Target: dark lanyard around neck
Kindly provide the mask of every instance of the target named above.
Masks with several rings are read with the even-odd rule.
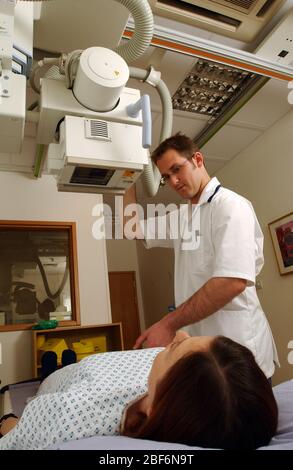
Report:
[[[207,202],[210,203],[218,191],[221,187],[223,185],[219,184],[215,189],[212,195],[208,198]]]

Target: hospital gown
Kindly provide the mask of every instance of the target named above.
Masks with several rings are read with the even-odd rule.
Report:
[[[37,395],[26,406],[20,420],[13,430],[0,439],[0,449],[46,449],[62,442],[97,435],[118,435],[121,418],[123,410],[129,402],[146,392],[148,375],[154,358],[162,348],[153,348],[142,350],[104,353],[90,356],[78,363],[67,366],[50,375],[41,385]]]

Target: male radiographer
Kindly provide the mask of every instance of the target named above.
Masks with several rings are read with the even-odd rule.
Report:
[[[211,178],[205,168],[203,156],[190,138],[179,133],[161,143],[151,156],[160,171],[163,183],[165,182],[188,202],[177,218],[167,216],[166,240],[158,239],[155,233],[156,225],[147,220],[142,223],[146,247],[165,246],[173,247],[175,254],[175,299],[176,309],[142,333],[133,348],[163,346],[171,342],[177,330],[183,327],[192,335],[208,336],[221,335],[226,336],[248,347],[253,353],[259,365],[268,378],[272,377],[278,358],[272,334],[256,293],[255,280],[263,265],[263,235],[251,203],[245,198],[226,188],[222,187],[216,177]],[[179,230],[174,220],[181,221]]]

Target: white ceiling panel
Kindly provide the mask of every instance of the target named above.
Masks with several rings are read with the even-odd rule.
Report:
[[[193,66],[197,61],[198,59],[187,55],[173,52],[167,51],[162,61],[160,70],[162,74],[162,78],[166,83],[172,96],[179,86],[193,67]]]
[[[84,49],[94,46],[113,48],[117,46],[127,23],[129,12],[124,6],[116,2],[105,0],[85,0],[81,2],[80,0],[64,0],[56,2],[43,1],[41,7],[41,15],[40,20],[36,21],[34,27],[34,47],[44,50],[54,52],[67,52],[78,49]]]
[[[250,129],[229,125],[225,125],[219,132],[215,134],[209,142],[204,146],[202,148],[203,153],[214,155],[220,158],[227,159],[231,159],[244,149],[250,144],[258,137],[263,133],[257,130]]]
[[[210,159],[208,155],[204,152],[203,151],[204,158],[204,162],[207,169],[208,173],[212,175],[214,174],[222,168],[228,163],[229,163],[230,159],[219,159],[221,158],[215,159]]]
[[[173,95],[193,66],[197,60],[193,57],[170,51],[166,51],[152,47],[151,52],[147,51],[142,58],[131,64],[132,66],[144,69],[148,69],[152,65],[155,69],[160,71],[162,80],[166,83],[171,95]],[[152,102],[155,106],[160,106],[160,100],[158,94],[155,89],[151,86],[133,79],[130,79],[127,84],[128,87],[135,87],[140,89],[142,93],[146,93],[150,94]]]
[[[159,144],[160,143],[161,125],[162,122],[161,113],[157,113],[152,123],[152,149],[156,148]]]
[[[195,36],[197,36],[205,39],[209,39],[212,34],[211,32],[185,23],[180,23],[174,20],[167,18],[161,17],[163,16],[154,15],[154,21],[156,25],[159,25],[170,30],[178,31]]]
[[[205,127],[208,120],[209,120],[209,116],[203,115],[199,115],[194,113],[190,113],[181,111],[174,111],[173,116],[173,128],[174,132],[182,131],[190,137],[192,138]]]
[[[205,127],[209,117],[205,116],[199,116],[195,114],[186,112],[175,111],[173,114],[173,126],[172,135],[178,132],[182,132],[192,138]],[[152,113],[153,119],[153,137],[152,139],[153,143],[152,148],[156,147],[159,143],[160,134],[161,130],[161,113]]]
[[[146,83],[141,82],[135,79],[129,79],[127,83],[127,87],[139,89],[142,95],[147,93],[150,97],[152,111],[161,111],[161,101],[158,93],[154,87]]]
[[[209,160],[208,156],[206,154],[205,156],[205,165],[209,174],[212,176],[218,172],[221,168],[223,168],[228,161],[222,160]]]
[[[274,79],[271,79],[235,116],[231,119],[230,123],[246,124],[253,126],[258,126],[266,129],[272,125],[291,109],[290,105],[288,102],[288,86],[287,82]]]
[[[152,64],[152,57],[153,57],[156,50],[159,50],[155,47],[153,46],[150,46],[140,58],[135,61],[131,63],[131,67],[132,66],[140,68],[145,68],[149,65]],[[129,41],[124,39],[120,42],[122,43],[126,43]],[[163,49],[162,51],[165,53],[165,52]]]

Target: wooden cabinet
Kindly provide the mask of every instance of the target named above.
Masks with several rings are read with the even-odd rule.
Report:
[[[33,377],[37,377],[40,376],[41,364],[40,362],[41,358],[41,351],[38,350],[38,339],[42,334],[45,338],[45,340],[52,339],[64,339],[69,349],[72,349],[72,343],[77,342],[81,340],[99,336],[106,336],[106,345],[107,351],[118,351],[124,349],[121,323],[113,323],[111,324],[64,327],[44,330],[32,330],[33,364]]]

